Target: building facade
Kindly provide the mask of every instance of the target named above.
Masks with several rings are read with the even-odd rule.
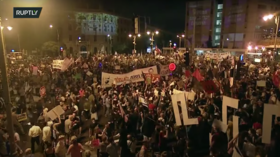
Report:
[[[192,1],[187,3],[186,8],[186,35],[189,39],[187,43],[190,47],[193,38],[193,34],[195,34],[195,47],[205,47],[210,45],[206,43],[212,43],[212,47],[229,48],[244,48],[249,45],[253,45],[263,39],[264,36],[268,31],[275,32],[276,24],[270,22],[266,22],[263,20],[263,16],[276,13],[280,8],[280,0],[269,0],[265,1],[259,0],[205,0],[201,1]],[[263,27],[271,24],[271,28],[264,31]],[[207,38],[207,36],[211,36],[211,42]]]
[[[60,28],[59,32],[60,36],[60,41],[66,45],[67,52],[72,53],[87,52],[94,53],[103,52],[112,53],[112,48],[115,44],[119,43],[123,43],[129,40],[128,35],[132,29],[132,21],[130,18],[126,18],[122,17],[102,11],[98,10],[80,10],[82,11],[67,12],[62,15],[63,16],[59,22]]]

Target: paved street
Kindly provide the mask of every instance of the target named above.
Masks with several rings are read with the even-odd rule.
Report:
[[[25,128],[26,136],[21,137],[22,141],[21,146],[24,151],[26,148],[30,148],[31,144],[30,142],[30,138],[26,135],[29,135],[27,134],[28,132],[28,128]],[[109,119],[108,117],[103,116],[105,112],[104,111],[103,109],[98,112],[98,116],[100,120],[99,119],[99,124],[104,125],[107,123],[108,123]],[[84,132],[83,132],[81,136],[83,137],[82,144],[84,144],[87,140],[88,136],[88,132],[86,131]],[[39,152],[37,152],[36,154],[35,152],[35,157],[43,157],[43,154]],[[92,153],[91,157],[96,157],[96,152],[95,150],[91,150],[91,155]],[[89,150],[89,147],[88,146],[84,146],[85,149],[88,150]],[[84,152],[83,155],[84,156],[85,156]],[[38,148],[37,146],[36,148]],[[68,156],[70,157],[70,155]]]

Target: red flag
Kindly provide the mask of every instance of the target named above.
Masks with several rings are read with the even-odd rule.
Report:
[[[273,75],[273,76],[272,80],[274,85],[279,88],[279,86],[280,82],[279,77],[277,70]]]
[[[191,72],[189,70],[185,70],[185,77],[189,78],[191,76]]]
[[[193,78],[194,76],[199,82],[203,80],[204,78],[200,73],[198,69],[197,68],[193,74]]]
[[[214,93],[218,91],[218,89],[216,85],[213,80],[207,80],[202,82],[201,81],[202,86],[205,91],[205,92],[209,94]]]

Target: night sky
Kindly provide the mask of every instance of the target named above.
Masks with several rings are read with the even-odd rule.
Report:
[[[151,18],[151,25],[154,26],[158,27],[167,31],[175,33],[180,33],[184,31],[185,24],[184,23],[185,19],[186,0],[162,0],[164,1],[156,0],[149,0],[151,1],[143,0],[106,0],[106,4],[108,4],[112,7],[113,6],[116,10],[116,12],[121,11],[125,13],[130,17],[132,13],[136,14],[134,15],[147,16]]]

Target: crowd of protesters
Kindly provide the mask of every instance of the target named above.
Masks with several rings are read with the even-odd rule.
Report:
[[[280,90],[273,84],[272,75],[277,67],[264,63],[252,66],[247,63],[239,68],[235,76],[231,76],[232,57],[214,62],[203,57],[193,60],[189,67],[185,67],[183,57],[176,54],[169,54],[158,57],[151,55],[104,55],[80,57],[64,71],[53,69],[52,64],[52,58],[44,58],[39,61],[34,58],[21,63],[16,63],[9,65],[9,79],[13,108],[13,124],[15,128],[15,138],[18,149],[18,153],[24,156],[31,156],[37,152],[43,153],[47,157],[65,157],[69,153],[73,157],[89,156],[110,157],[148,157],[152,156],[171,157],[192,157],[207,156],[224,157],[231,156],[237,149],[240,156],[254,157],[259,156],[279,157],[280,136],[280,118],[276,116],[273,122],[272,137],[272,142],[269,146],[262,143],[263,104],[268,103],[276,103]],[[107,88],[101,86],[101,76],[102,72],[118,74],[126,73],[137,69],[157,65],[160,72],[160,65],[164,65],[176,62],[177,68],[168,75],[150,83],[145,82],[125,83]],[[176,91],[195,92],[194,100],[188,102],[188,111],[183,111],[179,105],[180,116],[183,112],[188,112],[190,117],[196,117],[199,121],[198,125],[182,126],[177,126],[171,96]],[[239,110],[228,109],[227,113],[229,121],[227,131],[223,132],[219,125],[212,124],[214,120],[221,120],[222,114],[222,95],[239,99]],[[10,151],[6,127],[6,118],[2,116],[0,144],[1,156],[9,156]],[[232,115],[240,116],[239,133],[237,137],[232,136]],[[53,115],[57,118],[51,118],[49,112],[57,106],[61,106],[64,111],[62,115]],[[31,147],[25,150],[20,137],[24,134],[28,135]],[[204,81],[215,81],[215,88],[210,90],[205,88]],[[256,87],[256,80],[266,80],[266,87]],[[100,117],[108,117],[109,121],[105,124],[100,123]],[[23,121],[18,119],[18,115],[22,115],[25,112],[26,117]],[[234,77],[234,84],[230,82],[230,77]],[[34,75],[34,67],[39,69]],[[209,133],[213,135],[209,143]],[[5,113],[5,108],[1,105],[2,109]],[[116,70],[115,66],[122,67]],[[93,75],[88,75],[89,70]],[[41,87],[45,88],[43,93]]]

